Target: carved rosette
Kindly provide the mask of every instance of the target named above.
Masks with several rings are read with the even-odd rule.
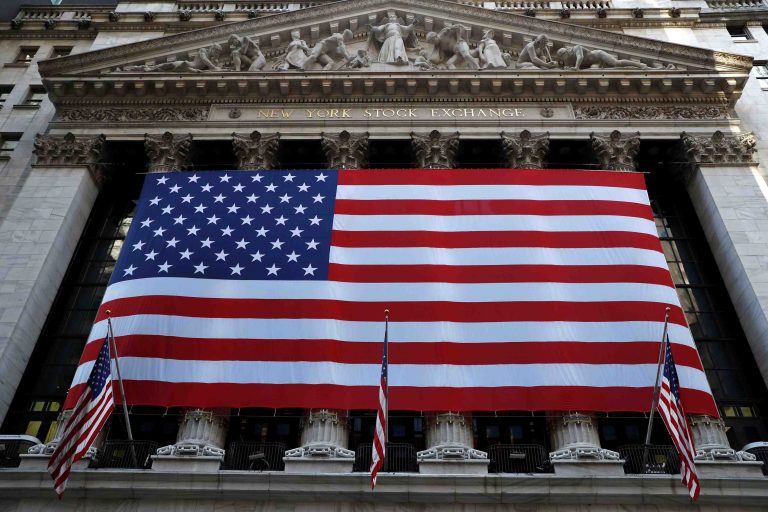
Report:
[[[507,158],[507,166],[511,168],[520,169],[543,169],[546,162],[546,158],[549,151],[549,132],[533,136],[529,130],[524,130],[517,136],[507,134],[503,132],[501,134],[502,146]]]
[[[751,133],[747,133],[735,135],[726,135],[720,131],[716,131],[711,137],[690,135],[684,132],[680,136],[686,156],[691,162],[703,166],[725,166],[756,165],[756,137]]]
[[[145,134],[145,148],[149,161],[149,172],[170,172],[179,171],[185,169],[189,164],[192,141],[192,134],[176,135],[166,131],[163,135],[155,135]]]
[[[442,135],[438,130],[434,130],[427,135],[423,136],[411,133],[412,146],[414,154],[416,166],[419,168],[432,169],[444,169],[456,167],[456,157],[459,145],[459,133],[448,135]]]
[[[233,149],[238,161],[238,169],[242,170],[261,169],[273,169],[276,165],[276,156],[278,148],[280,135],[278,133],[267,135],[263,135],[258,131],[254,131],[250,134],[244,134],[232,133],[232,139]]]
[[[324,133],[321,134],[321,145],[326,157],[327,164],[329,168],[345,169],[364,168],[368,167],[369,150],[368,133],[358,134],[351,134],[345,130],[336,135],[332,135]]]
[[[37,158],[36,165],[53,167],[58,166],[85,166],[92,175],[97,184],[101,184],[104,178],[101,166],[101,159],[106,141],[106,137],[102,134],[94,136],[76,136],[70,132],[63,136],[55,135],[37,135],[34,144],[34,152]]]
[[[585,414],[577,412],[570,412],[566,413],[553,413],[553,417],[549,421],[548,428],[551,444],[554,450],[550,455],[550,460],[619,460],[621,456],[617,452],[601,448],[596,423],[596,418],[591,414]]]
[[[617,130],[615,130],[607,136],[600,136],[593,133],[590,136],[593,149],[602,169],[627,172],[635,171],[637,164],[637,157],[640,145],[640,136],[639,132],[629,136],[624,136]]]

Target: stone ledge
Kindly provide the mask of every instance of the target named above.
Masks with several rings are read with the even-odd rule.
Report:
[[[370,475],[365,473],[322,475],[273,472],[220,471],[215,473],[188,473],[151,471],[98,469],[73,471],[68,485],[66,503],[73,511],[79,502],[83,509],[83,500],[113,499],[118,508],[121,499],[166,500],[170,497],[177,499],[244,501],[367,503],[491,503],[586,504],[687,506],[689,502],[687,491],[680,481],[679,475],[631,475],[616,477],[567,477],[549,474],[463,475],[379,474],[375,493],[370,492]],[[700,505],[726,505],[732,509],[739,507],[764,507],[768,500],[768,478],[709,478],[703,477]],[[44,470],[0,469],[0,509],[7,499],[11,503],[24,498],[53,499],[50,477]]]

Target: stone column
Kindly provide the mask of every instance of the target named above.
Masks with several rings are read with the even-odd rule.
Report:
[[[157,449],[157,455],[152,457],[153,461],[152,469],[163,471],[209,472],[218,471],[225,454],[224,446],[228,429],[230,410],[226,409],[217,410],[197,409],[187,409],[180,419],[176,443]]]
[[[640,145],[640,135],[638,131],[635,135],[623,136],[617,129],[606,136],[597,135],[593,132],[590,136],[593,150],[599,161],[602,169],[627,172],[636,171],[637,163],[637,157]]]
[[[286,472],[337,473],[351,473],[353,468],[355,455],[353,451],[347,449],[349,433],[349,420],[346,412],[338,410],[319,409],[310,411],[304,418],[301,439],[301,447],[286,451],[284,459]]]
[[[551,445],[554,451],[550,453],[550,459],[557,475],[579,476],[624,475],[623,467],[624,461],[620,459],[619,453],[601,448],[597,426],[597,420],[594,414],[577,412],[552,412],[548,424]]]
[[[50,442],[34,445],[29,448],[27,454],[21,455],[21,462],[20,467],[24,469],[32,469],[45,470],[48,464],[48,460],[60,443],[67,423],[72,414],[73,410],[69,409],[60,412],[57,418],[56,430],[53,438]],[[84,469],[88,467],[93,459],[103,447],[106,439],[106,429],[102,429],[97,436],[91,446],[81,460],[75,463],[74,467],[77,469]]]
[[[358,134],[351,134],[345,130],[336,135],[321,133],[321,145],[326,157],[328,167],[334,169],[358,169],[368,167],[369,159],[369,150],[368,133]]]
[[[192,134],[178,135],[166,132],[161,135],[155,135],[145,134],[145,148],[149,161],[149,167],[148,171],[151,173],[172,172],[183,170],[189,166],[192,141]]]
[[[415,163],[418,168],[431,169],[447,169],[456,167],[456,156],[459,144],[459,133],[448,135],[442,135],[438,130],[434,130],[428,134],[424,136],[411,133],[412,147],[414,153]]]
[[[103,176],[100,163],[105,141],[104,135],[76,136],[70,133],[65,135],[38,135],[34,141],[21,139],[17,152],[21,155],[34,149],[37,161],[29,167],[27,162],[13,159],[7,163],[3,172],[19,176],[18,188],[8,189],[0,216],[0,266],[2,273],[0,292],[0,412],[0,422],[4,419],[9,406],[33,351],[49,311],[95,202]]]
[[[501,133],[502,147],[506,155],[506,164],[509,168],[518,169],[543,169],[544,167],[549,150],[549,132],[533,136],[529,130],[524,130],[517,136],[507,134],[503,132]]]
[[[280,134],[263,135],[258,131],[254,131],[249,134],[244,134],[232,133],[232,139],[233,149],[238,161],[237,168],[241,170],[275,169],[276,165],[276,155],[279,143]]]
[[[417,453],[417,459],[420,473],[429,474],[487,474],[489,461],[487,453],[473,448],[474,444],[471,415],[467,413],[440,412],[428,415],[426,425],[426,441],[428,449]]]

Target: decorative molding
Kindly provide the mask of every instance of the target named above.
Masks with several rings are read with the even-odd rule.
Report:
[[[103,134],[92,136],[76,136],[71,132],[62,136],[58,135],[37,135],[34,142],[34,152],[37,158],[36,165],[52,167],[61,166],[85,166],[92,175],[97,185],[101,185],[105,179],[100,164],[106,138]]]
[[[624,136],[617,130],[615,130],[607,136],[600,136],[593,133],[590,136],[593,149],[602,169],[627,172],[636,171],[637,157],[640,145],[640,133],[628,136]]]
[[[757,165],[756,152],[757,140],[752,132],[735,135],[726,135],[718,130],[711,137],[690,135],[684,132],[680,134],[686,157],[693,163],[703,166],[726,166]]]
[[[192,140],[192,134],[180,135],[176,135],[168,131],[161,135],[155,135],[145,134],[145,148],[149,161],[149,172],[170,172],[179,171],[185,169],[189,164]]]
[[[347,169],[354,168],[364,168],[368,166],[369,148],[368,133],[358,134],[350,134],[348,131],[344,130],[337,135],[330,135],[325,133],[321,133],[321,145],[326,157],[327,164],[329,168]]]
[[[62,108],[56,113],[55,121],[70,122],[139,122],[143,121],[172,122],[180,121],[184,122],[205,121],[208,117],[208,107],[182,107],[178,108],[170,107],[141,107],[139,108]]]
[[[254,131],[249,134],[243,134],[233,133],[232,138],[233,150],[238,159],[238,169],[242,170],[259,169],[272,169],[276,167],[276,155],[279,143],[280,134],[278,133],[267,135],[263,135],[258,131]]]
[[[517,136],[507,134],[503,132],[501,133],[502,147],[506,155],[508,167],[519,169],[544,169],[545,161],[549,151],[549,132],[534,136],[528,130],[524,130]]]
[[[425,136],[422,136],[411,132],[411,141],[416,165],[418,168],[431,169],[447,169],[456,167],[456,156],[459,144],[459,133],[448,135],[442,135],[438,130],[434,130]]]
[[[643,120],[702,120],[729,119],[729,112],[727,106],[676,106],[672,105],[652,106],[574,106],[575,119],[608,120],[636,119]]]

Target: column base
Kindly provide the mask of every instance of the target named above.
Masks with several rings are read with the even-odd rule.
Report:
[[[151,457],[152,461],[151,469],[154,471],[169,472],[196,473],[215,473],[219,471],[221,464],[223,460],[223,456],[190,456],[168,455],[155,455]]]
[[[697,460],[695,463],[698,475],[702,478],[727,478],[738,479],[751,478],[766,479],[762,472],[762,467],[763,463],[758,461],[727,461]]]
[[[484,475],[488,474],[488,467],[491,460],[487,459],[465,459],[461,460],[431,459],[418,460],[419,472],[421,474],[459,475]]]
[[[43,471],[47,472],[47,469],[50,458],[50,454],[21,454],[20,457],[21,461],[19,466],[19,470]],[[88,468],[92,460],[92,455],[87,455],[73,465],[73,470],[84,470]]]
[[[562,459],[560,460],[552,460],[555,475],[560,476],[576,477],[597,476],[624,476],[624,460],[594,460]]]

